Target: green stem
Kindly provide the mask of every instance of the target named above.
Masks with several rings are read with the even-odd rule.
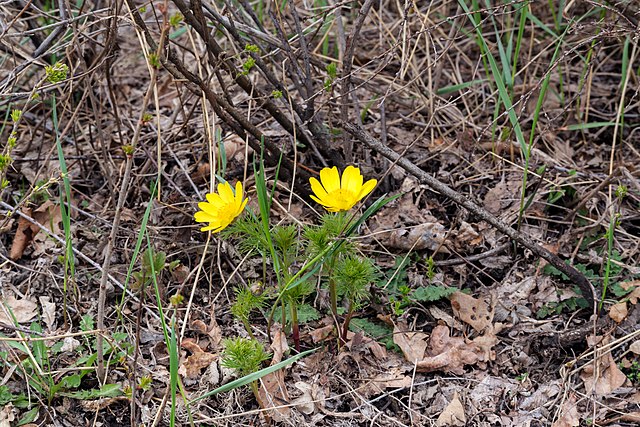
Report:
[[[253,333],[252,332],[251,327],[248,321],[248,319],[244,318],[243,317],[242,322],[251,339],[255,339],[255,337]]]
[[[300,339],[299,326],[297,309],[295,301],[291,300],[290,303],[291,308],[292,328],[292,335],[296,351],[300,352]]]

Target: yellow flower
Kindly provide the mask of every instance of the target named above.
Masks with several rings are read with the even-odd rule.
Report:
[[[353,166],[348,166],[344,171],[341,179],[337,167],[325,168],[320,171],[320,182],[315,178],[310,178],[311,189],[315,195],[310,195],[310,197],[331,212],[347,211],[371,192],[377,184],[377,180],[372,179],[363,184],[364,179],[361,174],[360,169]]]
[[[243,188],[241,182],[237,182],[235,188],[235,195],[229,182],[224,182],[217,185],[217,193],[208,193],[206,196],[207,202],[199,202],[198,206],[201,210],[195,213],[195,222],[209,223],[209,225],[201,228],[201,231],[207,231],[211,230],[215,233],[220,231],[227,227],[234,219],[242,213],[247,203],[248,199],[243,199]]]

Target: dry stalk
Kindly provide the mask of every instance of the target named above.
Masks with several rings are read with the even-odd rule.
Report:
[[[106,331],[104,322],[107,284],[107,272],[109,271],[111,260],[111,255],[113,251],[124,205],[126,200],[131,179],[131,172],[133,164],[133,152],[136,147],[140,137],[143,121],[143,115],[149,102],[154,90],[156,82],[157,71],[155,67],[150,67],[150,83],[144,96],[140,110],[140,116],[137,121],[133,137],[130,144],[131,148],[131,152],[126,154],[126,162],[120,191],[116,207],[112,226],[105,250],[105,255],[102,267],[102,275],[99,290],[97,313],[97,328],[104,333]],[[104,357],[103,338],[102,334],[98,334],[96,343],[97,357],[97,376],[99,380],[106,381],[106,372],[104,364]],[[162,32],[160,44],[156,47],[155,51],[156,55],[161,56],[168,24],[165,22]]]

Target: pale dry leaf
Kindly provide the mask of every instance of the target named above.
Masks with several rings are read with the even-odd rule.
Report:
[[[417,363],[416,368],[418,372],[427,372],[440,371],[451,372],[461,376],[464,372],[464,366],[481,362],[487,362],[495,359],[495,353],[492,348],[497,342],[497,337],[490,334],[478,337],[472,341],[468,342],[462,337],[450,337],[448,327],[439,324],[432,332],[429,342],[427,357]]]
[[[318,386],[315,384],[311,384],[301,381],[295,382],[295,387],[302,392],[302,395],[298,397],[291,401],[291,403],[296,409],[305,414],[309,415],[316,411],[315,410],[316,405],[314,401],[315,401],[313,394],[316,390]]]
[[[436,421],[435,425],[438,427],[459,426],[466,426],[466,418],[463,405],[461,403],[457,392],[454,392],[454,395],[451,401],[440,415]]]
[[[627,316],[628,312],[627,303],[623,301],[623,302],[618,303],[611,306],[608,311],[609,317],[617,323],[622,322]]]
[[[12,325],[14,324],[13,316],[18,323],[24,323],[28,322],[37,316],[37,311],[38,307],[36,303],[26,298],[18,300],[12,295],[10,295],[4,299],[0,299],[0,322]]]
[[[609,394],[621,386],[626,382],[627,378],[624,373],[620,371],[610,352],[607,352],[598,356],[595,361],[597,364],[597,369],[595,369],[594,362],[587,364],[580,373],[580,378],[583,380],[587,394],[594,392],[600,396],[604,396]],[[606,345],[610,340],[609,336],[604,338],[590,336],[587,340],[591,347],[596,341],[599,346]]]
[[[399,323],[394,328],[393,340],[395,344],[399,346],[408,362],[413,363],[421,361],[424,357],[427,344],[428,335],[421,332],[409,332],[406,323]]]
[[[395,366],[377,375],[360,388],[359,391],[362,395],[367,397],[383,393],[386,389],[393,388],[406,388],[411,386],[412,382],[411,376],[405,375],[404,371],[401,367]]]
[[[517,409],[526,412],[532,411],[541,407],[546,403],[553,399],[561,390],[561,388],[558,381],[553,381],[541,385],[531,394],[522,399]]]
[[[446,239],[447,232],[445,228],[441,223],[434,222],[420,224],[414,227],[410,227],[397,229],[391,232],[388,238],[385,242],[385,246],[405,251],[416,250],[438,250],[442,253],[450,253],[443,245]]]
[[[482,235],[470,224],[465,221],[462,221],[459,226],[459,227],[454,236],[454,243],[457,250],[467,252],[471,250],[476,247],[482,243],[484,239]]]
[[[631,351],[636,354],[640,354],[640,340],[637,340],[630,344],[629,349]]]
[[[455,315],[474,328],[477,332],[482,333],[485,331],[491,331],[493,327],[492,323],[494,311],[493,303],[490,307],[484,300],[478,299],[461,292],[456,292],[450,296],[451,304]]]
[[[51,200],[47,200],[33,212],[32,218],[38,223],[46,227],[55,234],[59,234],[61,230],[60,225],[62,221],[62,213],[59,205],[55,204]]]
[[[81,342],[73,337],[65,337],[63,340],[63,344],[60,350],[62,352],[71,352],[80,347],[81,343]]]
[[[50,301],[50,297],[42,296],[38,298],[42,307],[42,318],[49,332],[53,332],[55,329],[55,320],[56,304]]]
[[[632,289],[631,293],[627,297],[631,303],[635,305],[640,297],[640,280],[630,281],[621,283],[620,285],[624,290],[628,290]]]
[[[484,208],[491,213],[495,215],[499,214],[508,204],[502,201],[506,198],[512,200],[514,195],[508,194],[509,190],[505,181],[501,181],[496,185],[491,188],[487,193],[484,198]]]
[[[15,418],[15,412],[14,407],[12,403],[7,403],[0,411],[0,427],[11,427]]]
[[[286,387],[284,379],[284,368],[266,375],[260,379],[260,385],[257,398],[260,407],[264,409],[270,409],[265,414],[278,422],[285,420],[290,416],[291,411],[290,407],[282,405],[288,405],[290,400]],[[273,350],[273,358],[270,365],[274,365],[282,361],[283,354],[289,349],[286,338],[286,336],[282,330],[277,329],[272,332],[273,341],[270,348]]]
[[[317,343],[325,340],[329,338],[334,330],[334,325],[326,325],[315,329],[309,332],[311,338],[313,343]]]
[[[181,347],[185,349],[191,353],[180,366],[178,372],[184,379],[194,380],[199,378],[203,369],[207,368],[219,357],[215,354],[206,352],[196,343],[190,339],[186,339],[181,342]]]
[[[552,427],[575,427],[579,426],[580,422],[580,415],[579,415],[576,401],[576,397],[574,393],[571,393],[567,399],[562,403],[560,410],[560,415],[558,419],[552,424]]]

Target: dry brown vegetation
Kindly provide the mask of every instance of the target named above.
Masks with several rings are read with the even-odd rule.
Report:
[[[37,425],[319,425],[627,426],[640,424],[640,343],[638,336],[640,285],[640,80],[638,1],[485,2],[364,0],[359,2],[235,0],[135,2],[20,0],[0,3],[0,334],[0,426]],[[248,335],[231,311],[238,286],[268,294],[277,281],[267,260],[238,251],[238,241],[200,232],[193,215],[218,178],[245,183],[253,212],[258,212],[254,168],[263,155],[268,187],[275,186],[270,224],[294,224],[301,239],[303,226],[317,223],[322,209],[309,199],[309,179],[326,166],[358,165],[366,178],[378,178],[378,186],[361,210],[383,195],[401,195],[365,222],[356,233],[357,248],[375,261],[378,275],[343,342],[338,341],[325,290],[318,287],[306,301],[314,315],[301,325],[300,347],[313,353],[259,380],[254,392],[244,386],[195,401],[238,375],[220,364],[224,339]],[[268,327],[269,309],[249,317],[251,330],[271,355],[264,367],[296,355],[289,325]],[[150,246],[158,258],[152,268],[142,257]]]

